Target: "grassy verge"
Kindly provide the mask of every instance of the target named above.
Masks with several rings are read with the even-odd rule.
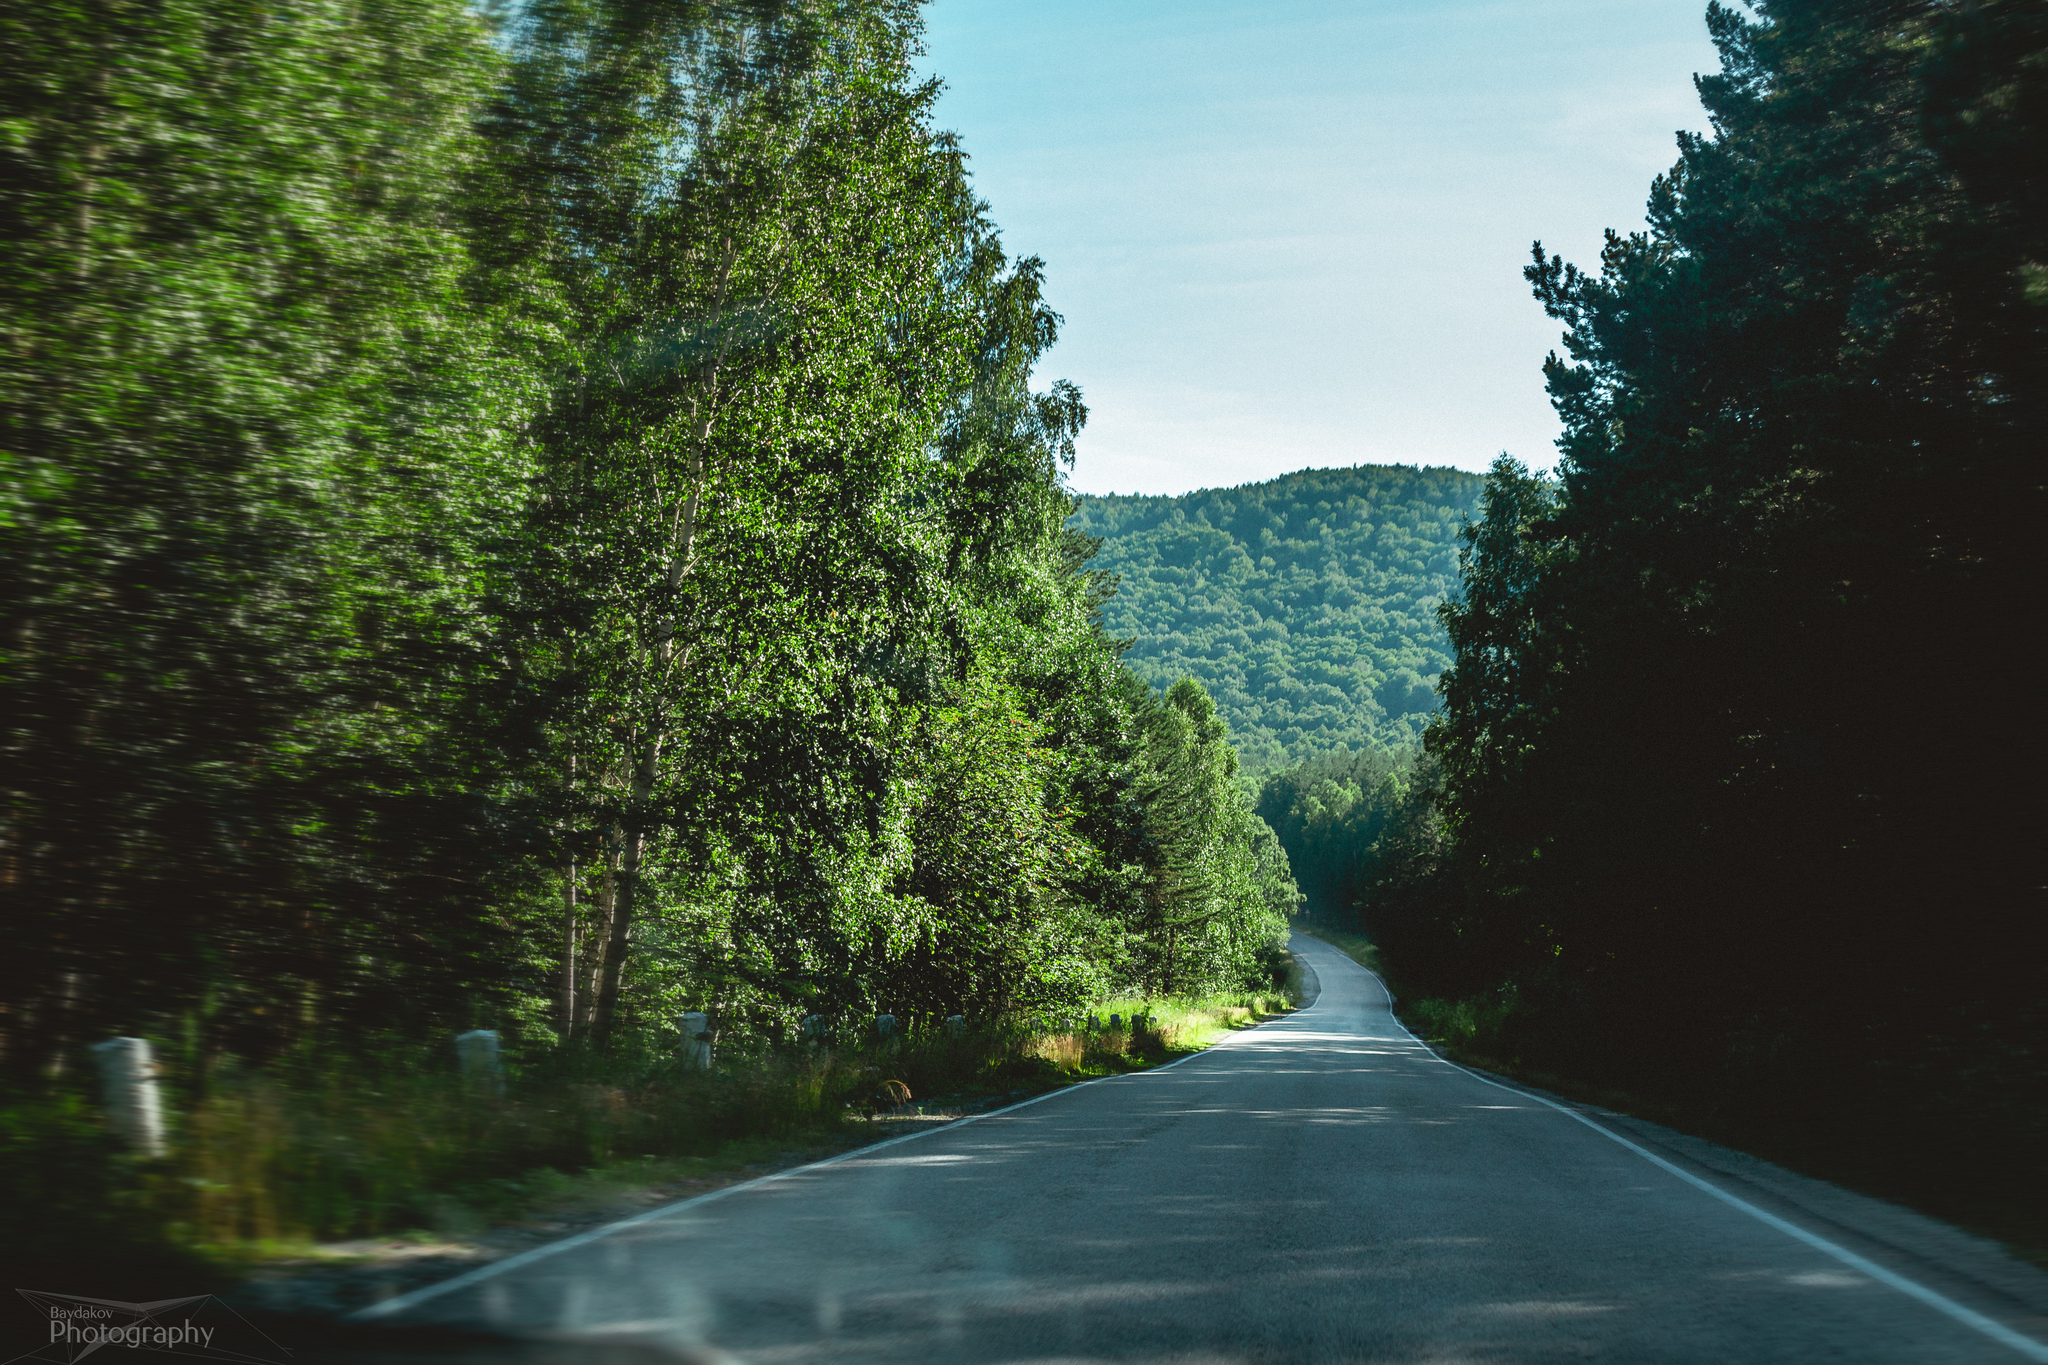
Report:
[[[1058,1066],[1066,1078],[1079,1079],[1147,1066],[1204,1049],[1231,1032],[1255,1024],[1292,1008],[1295,999],[1286,990],[1195,998],[1163,999],[1125,998],[1104,1001],[1091,1011],[1104,1025],[1098,1030],[1083,1029],[1045,1035],[1033,1044],[1033,1053]],[[1138,1016],[1147,1020],[1143,1028],[1111,1024],[1114,1019],[1129,1021]]]
[[[99,1285],[118,1298],[112,1281],[216,1287],[279,1260],[346,1259],[365,1238],[450,1244],[509,1221],[576,1217],[651,1188],[677,1195],[900,1133],[901,1121],[972,1112],[1073,1082],[1155,1066],[1289,1008],[1287,993],[1276,990],[1196,999],[1108,999],[1089,1008],[1100,1024],[1048,1030],[990,1029],[954,1036],[941,1027],[886,1041],[868,1037],[801,1049],[728,1051],[710,1071],[688,1069],[675,1057],[510,1056],[502,1086],[466,1086],[438,1050],[411,1049],[323,1064],[304,1057],[260,1069],[218,1065],[208,1074],[181,1074],[173,1057],[167,1087],[174,1153],[163,1162],[137,1161],[110,1145],[93,1106],[77,1093],[0,1096],[0,1255],[41,1282]]]

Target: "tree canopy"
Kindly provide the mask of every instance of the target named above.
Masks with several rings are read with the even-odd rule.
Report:
[[[1427,745],[1441,774],[1404,805],[1359,904],[1411,994],[1466,996],[1495,1023],[1487,1046],[1595,1080],[1682,1093],[1784,1150],[1855,1152],[1850,1172],[1993,1223],[2041,1222],[2048,1200],[2036,1163],[2002,1165],[1995,1208],[1943,1176],[1985,1150],[2034,1151],[2044,1124],[2042,964],[2030,941],[2041,917],[2041,716],[2025,621],[2037,613],[2047,292],[2041,286],[2048,27],[2037,4],[1768,0],[1749,17],[1717,4],[1707,12],[1723,71],[1697,81],[1713,134],[1681,137],[1679,162],[1651,188],[1646,232],[1609,235],[1597,272],[1536,250],[1527,278],[1566,334],[1545,372],[1564,430],[1556,478],[1497,462],[1461,554],[1461,593],[1442,613],[1456,655]]]
[[[60,1072],[108,1030],[177,1039],[193,1055],[266,1057],[321,1036],[360,1042],[484,1024],[520,1045],[660,1046],[691,1007],[768,1046],[810,1012],[1009,1015],[1067,1008],[1108,989],[1204,992],[1267,974],[1295,897],[1282,858],[1238,791],[1228,731],[1195,681],[1162,694],[1131,676],[1099,618],[1111,590],[1073,531],[1064,479],[1087,408],[1071,384],[1031,385],[1061,322],[1042,302],[1042,264],[1007,252],[954,139],[933,126],[916,9],[888,0],[832,5],[552,0],[481,14],[454,0],[0,8],[13,74],[4,101],[0,525],[1,874],[10,914],[0,1045],[19,1074]]]

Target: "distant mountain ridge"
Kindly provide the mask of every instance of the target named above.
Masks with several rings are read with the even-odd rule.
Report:
[[[1305,470],[1266,482],[1173,496],[1082,496],[1069,525],[1104,542],[1093,566],[1119,575],[1119,592],[1103,609],[1110,632],[1135,639],[1126,659],[1140,676],[1163,688],[1185,674],[1200,679],[1229,723],[1247,772],[1262,773],[1335,749],[1414,744],[1435,708],[1434,681],[1451,657],[1433,608],[1456,588],[1456,535],[1476,508],[1483,477],[1452,469],[1365,465],[1350,468]]]

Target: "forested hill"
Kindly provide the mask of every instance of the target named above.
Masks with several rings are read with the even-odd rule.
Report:
[[[1434,681],[1451,657],[1433,608],[1457,583],[1456,536],[1482,489],[1481,477],[1450,469],[1395,466],[1304,470],[1272,481],[1178,496],[1083,496],[1070,525],[1104,541],[1093,566],[1119,575],[1120,589],[1103,611],[1110,632],[1135,641],[1125,658],[1136,672],[1159,687],[1191,674],[1204,684],[1230,725],[1247,771],[1262,771],[1339,747],[1413,744],[1435,706]]]

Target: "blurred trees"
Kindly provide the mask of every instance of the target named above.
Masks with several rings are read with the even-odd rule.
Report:
[[[1010,260],[911,70],[918,22],[903,5],[537,3],[487,23],[456,4],[140,5],[0,9],[17,76],[5,99],[5,476],[0,476],[6,733],[0,872],[9,910],[3,1032],[10,1065],[47,1068],[111,1029],[259,1056],[336,1027],[357,1036],[489,1023],[534,1039],[660,1037],[689,1005],[771,1038],[808,1012],[886,1008],[910,1015],[1062,1006],[1116,984],[1198,989],[1241,981],[1284,927],[1292,886],[1235,795],[1228,736],[1193,683],[1163,702],[1131,679],[1097,617],[1109,593],[1061,481],[1086,410],[1070,385],[1032,391],[1031,370],[1058,335],[1035,259]]]
[[[490,955],[491,926],[474,911],[504,838],[478,800],[502,759],[474,736],[485,658],[481,545],[524,473],[516,432],[536,393],[535,375],[495,345],[500,315],[469,254],[462,194],[486,153],[471,116],[495,69],[484,33],[459,7],[375,0],[367,5],[101,4],[0,9],[11,77],[0,94],[4,452],[0,452],[0,723],[3,727],[6,1048],[19,1061],[183,1010],[239,1045],[267,1046],[340,997],[380,1016]]]

